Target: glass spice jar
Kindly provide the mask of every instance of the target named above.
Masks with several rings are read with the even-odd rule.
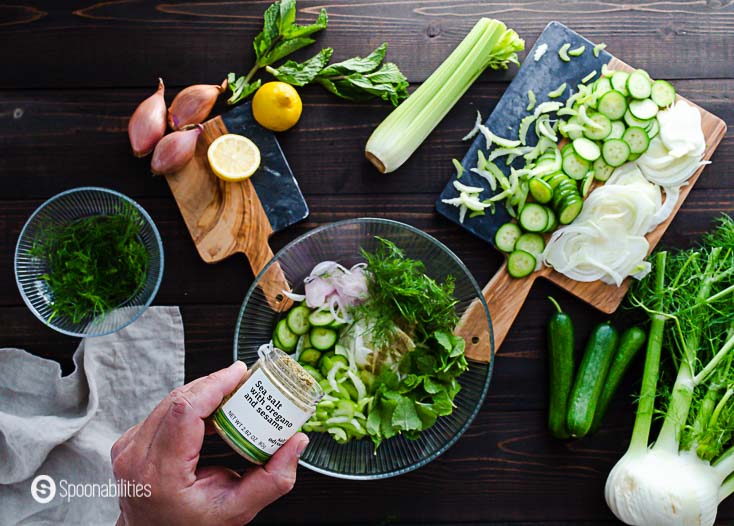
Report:
[[[263,464],[283,445],[292,437],[313,414],[318,403],[324,395],[322,388],[314,378],[295,360],[279,349],[267,343],[258,350],[259,358],[251,368],[249,377],[230,395],[223,402],[211,417],[215,429],[224,440],[243,457],[256,464]]]

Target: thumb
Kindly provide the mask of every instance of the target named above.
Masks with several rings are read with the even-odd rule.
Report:
[[[229,503],[239,509],[245,509],[254,515],[282,496],[290,492],[295,483],[299,457],[308,445],[309,439],[304,433],[297,433],[277,451],[265,465],[251,470],[244,475],[232,495],[234,502]]]

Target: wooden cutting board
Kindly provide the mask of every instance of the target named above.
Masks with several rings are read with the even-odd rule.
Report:
[[[273,133],[261,127],[253,120],[249,101],[222,116],[218,116],[203,124],[203,130],[199,137],[194,158],[180,172],[165,176],[200,256],[205,262],[215,263],[235,253],[243,253],[247,258],[254,276],[258,276],[274,256],[268,242],[271,234],[304,219],[308,214],[308,208],[291,170]],[[233,183],[219,180],[210,169],[207,158],[208,147],[217,137],[229,133],[236,133],[249,137],[261,151],[261,166],[251,178],[242,182]],[[271,308],[281,312],[293,303],[281,293],[291,289],[278,262],[269,266],[260,280],[260,285]]]
[[[471,359],[484,362],[491,361],[492,352],[501,346],[536,279],[543,278],[551,281],[603,312],[612,313],[618,308],[630,285],[629,277],[620,287],[599,282],[581,282],[570,279],[546,266],[524,279],[514,279],[508,275],[506,261],[482,291],[491,316],[491,333],[487,324],[484,306],[476,300],[463,315],[455,332],[466,339],[466,355]],[[550,22],[525,60],[522,67],[487,121],[487,126],[495,131],[511,128],[516,135],[519,121],[526,113],[527,92],[530,88],[540,97],[552,90],[565,81],[571,86],[576,86],[587,73],[607,63],[609,68],[617,70],[630,70],[635,69],[603,51],[597,59],[591,54],[592,43],[557,22]],[[702,126],[706,142],[705,160],[709,160],[726,132],[726,125],[723,120],[694,104],[702,114]],[[492,244],[497,228],[509,220],[503,207],[498,207],[496,215],[466,221],[462,226]],[[680,196],[669,218],[647,235],[651,251],[658,243],[703,170],[701,166],[689,180],[689,184],[681,188]],[[484,149],[484,138],[480,135],[469,150],[463,161],[465,172],[461,182],[473,186],[486,186],[486,181],[468,170],[476,164],[478,148]],[[587,48],[582,57],[572,59],[570,63],[561,62],[556,52],[565,41],[575,47],[586,44]],[[457,208],[436,205],[439,212],[458,223]],[[548,43],[548,52],[537,62],[532,59],[537,45]],[[455,192],[450,181],[439,200],[447,196],[453,196]],[[511,137],[513,132],[508,132],[506,136]]]

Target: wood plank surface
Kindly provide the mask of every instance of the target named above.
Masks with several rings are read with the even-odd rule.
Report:
[[[201,261],[164,179],[148,175],[148,161],[131,157],[125,131],[129,114],[152,90],[159,74],[166,78],[168,102],[185,84],[219,81],[229,70],[243,71],[252,60],[251,42],[268,1],[226,2],[83,1],[15,0],[0,7],[0,143],[0,347],[13,346],[59,362],[67,373],[78,341],[46,329],[22,304],[12,274],[13,249],[25,219],[43,200],[69,187],[93,184],[111,187],[134,197],[151,213],[164,238],[167,266],[156,304],[180,304],[186,331],[186,379],[191,380],[231,363],[234,327],[241,302],[253,277],[243,256],[236,255],[212,266]],[[257,517],[256,524],[455,524],[575,525],[616,523],[603,501],[602,488],[607,473],[624,448],[629,435],[640,363],[623,384],[600,434],[580,441],[558,442],[546,434],[547,377],[543,326],[552,309],[545,297],[554,295],[576,321],[579,346],[595,324],[608,318],[549,282],[539,281],[530,293],[496,361],[488,397],[475,422],[454,447],[432,464],[402,477],[376,482],[338,481],[300,469],[296,490]],[[549,20],[559,20],[594,41],[606,42],[611,53],[659,78],[672,79],[681,94],[734,125],[734,3],[723,1],[573,1],[529,0],[494,2],[451,0],[415,0],[322,2],[299,0],[299,18],[313,17],[322,5],[329,9],[330,26],[315,46],[298,54],[307,57],[321,45],[334,47],[337,58],[363,54],[384,41],[390,42],[388,54],[414,83],[422,81],[462,38],[479,15],[501,18],[531,44]],[[312,211],[308,220],[270,238],[274,252],[312,227],[336,220],[362,216],[388,217],[415,225],[442,240],[466,263],[479,283],[486,283],[503,262],[500,254],[435,213],[432,205],[452,170],[449,159],[462,156],[467,146],[459,140],[473,122],[477,107],[488,116],[515,70],[484,74],[407,164],[397,174],[378,175],[361,152],[369,133],[391,108],[379,103],[354,104],[341,101],[314,87],[303,88],[304,115],[296,128],[278,137]],[[729,132],[660,243],[678,248],[691,244],[721,211],[734,213],[734,140]],[[214,436],[205,442],[203,462],[241,469],[245,464]],[[734,524],[734,500],[721,505],[718,524]],[[621,327],[632,322],[629,313],[619,312],[612,317]],[[223,103],[214,112],[227,111]]]

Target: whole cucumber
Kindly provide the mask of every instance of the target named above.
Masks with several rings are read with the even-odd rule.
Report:
[[[619,347],[615,355],[612,363],[594,415],[591,432],[598,430],[610,403],[632,361],[644,344],[646,340],[646,334],[640,327],[632,327],[625,331],[620,338]]]
[[[569,399],[567,421],[568,429],[572,437],[584,437],[591,428],[597,404],[605,383],[618,341],[618,331],[608,323],[604,323],[597,326],[593,331],[589,340],[575,381]]]
[[[573,378],[574,368],[574,331],[572,321],[569,315],[563,312],[558,304],[553,298],[549,298],[558,311],[552,315],[548,323],[547,330],[549,369],[549,404],[548,425],[551,435],[557,438],[569,438],[569,433],[566,426],[567,404]]]

